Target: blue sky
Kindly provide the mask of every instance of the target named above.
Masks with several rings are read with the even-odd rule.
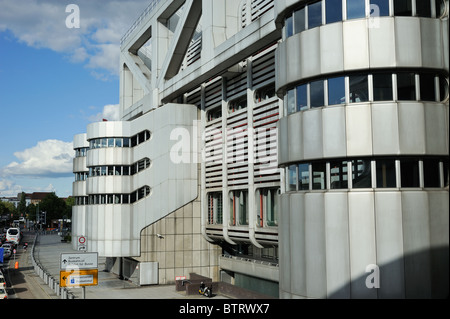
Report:
[[[16,196],[18,192],[54,191],[60,197],[71,196],[73,179],[72,162],[74,153],[72,147],[73,135],[85,132],[87,124],[106,118],[110,120],[118,120],[119,89],[119,39],[150,2],[146,0],[117,1],[93,0],[66,1],[62,0],[0,0],[0,197]],[[79,6],[80,28],[67,28],[65,22],[70,13],[65,11],[67,5],[72,3]]]

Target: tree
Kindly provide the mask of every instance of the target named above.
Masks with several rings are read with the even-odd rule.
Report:
[[[16,218],[21,217],[25,217],[26,209],[26,196],[25,192],[22,192],[20,197],[20,201],[17,208],[17,213],[14,217]]]
[[[47,224],[51,223],[50,222],[50,220],[57,219],[62,219],[62,218],[66,212],[66,204],[64,200],[60,198],[53,192],[45,196],[43,200],[41,201],[39,205],[40,211],[44,211],[48,214],[46,216]]]

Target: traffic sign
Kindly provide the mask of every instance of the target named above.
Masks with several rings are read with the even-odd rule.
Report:
[[[87,270],[78,270],[60,271],[60,287],[77,287],[94,286],[98,285],[98,269],[89,269]]]
[[[78,238],[78,251],[86,251],[87,249],[87,240],[85,236],[81,236],[79,237]]]
[[[61,253],[60,266],[60,270],[75,269],[89,269],[98,268],[98,253]]]

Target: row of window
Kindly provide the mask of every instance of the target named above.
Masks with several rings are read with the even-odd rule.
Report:
[[[129,165],[115,165],[103,166],[89,167],[89,177],[104,176],[126,176],[133,175],[150,167],[151,162],[149,158],[144,158],[136,163]]]
[[[84,147],[82,148],[76,148],[75,151],[75,157],[85,157],[87,156],[87,152],[89,149],[88,147]]]
[[[435,18],[441,18],[446,12],[444,0],[392,0],[394,1],[386,0],[323,0],[311,3],[295,11],[285,19],[285,36],[289,37],[294,34],[326,24],[347,20],[369,17],[374,18],[382,16],[413,16]]]
[[[448,187],[449,183],[448,166],[448,158],[425,158],[421,159],[413,158],[379,158],[375,159],[339,159],[327,161],[317,161],[292,165],[286,168],[286,191],[299,191],[341,189],[376,188],[439,188]]]
[[[146,130],[131,137],[120,137],[98,138],[89,140],[90,145],[90,149],[104,148],[108,148],[117,147],[122,148],[134,147],[150,139],[151,135],[150,131]]]
[[[254,95],[254,104],[260,103],[271,98],[275,96],[275,84],[274,83],[255,90]],[[230,114],[237,111],[247,108],[247,96],[245,95],[232,100],[228,102],[228,113]],[[218,106],[207,111],[206,118],[207,116],[207,121],[212,121],[218,119],[222,117],[222,107]]]
[[[278,202],[279,188],[261,188],[256,191],[255,201],[257,224],[259,227],[274,226],[278,226]],[[230,211],[229,226],[245,226],[249,224],[248,190],[235,190],[229,192],[229,203]],[[207,194],[208,216],[208,224],[211,225],[216,224],[220,225],[223,224],[223,203],[222,192],[212,192]]]
[[[95,205],[118,204],[132,204],[150,195],[151,191],[149,186],[145,186],[130,194],[95,194],[87,196],[79,196],[75,197],[75,205],[79,206],[84,205]]]
[[[383,72],[379,72],[371,74],[355,74],[315,80],[310,82],[304,83],[288,91],[286,95],[285,112],[286,115],[296,112],[322,106],[373,101],[410,101],[414,100],[429,101],[445,101],[448,97],[448,81],[444,76],[432,73],[422,73],[406,72],[402,71],[397,73]]]

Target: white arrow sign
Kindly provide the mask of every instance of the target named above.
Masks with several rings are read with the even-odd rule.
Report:
[[[98,253],[61,253],[61,260],[60,269],[65,270],[69,268],[72,269],[93,269],[98,268]]]

